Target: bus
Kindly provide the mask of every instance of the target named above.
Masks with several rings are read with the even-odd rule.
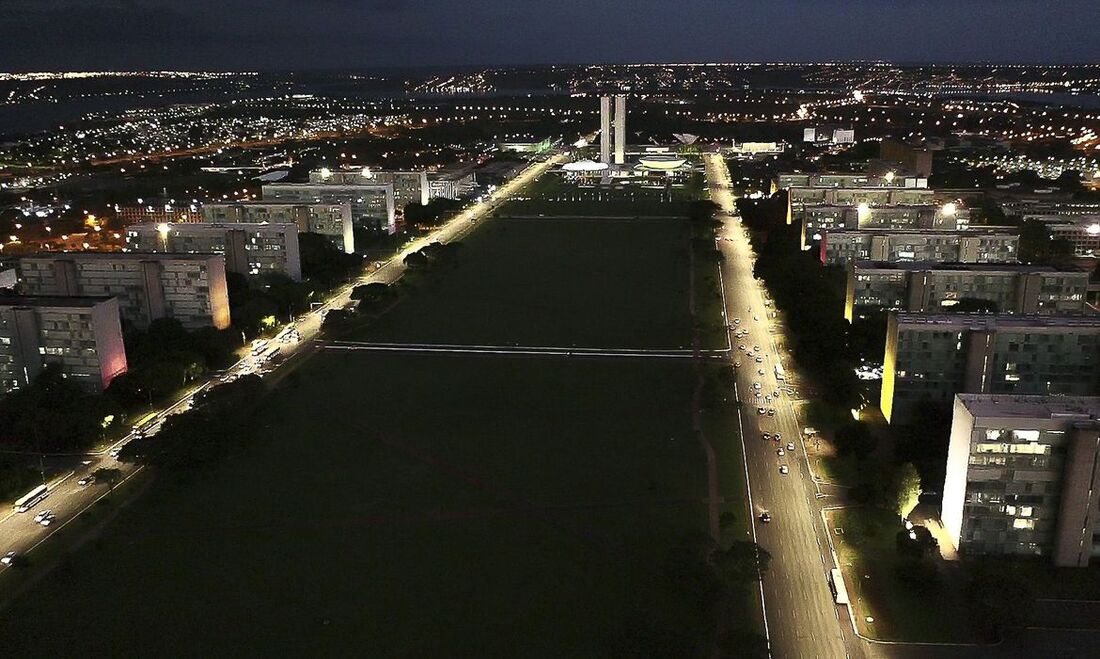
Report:
[[[47,486],[44,484],[38,486],[13,503],[13,508],[16,513],[25,513],[40,502],[47,496],[48,492]]]
[[[157,422],[158,413],[154,412],[151,412],[141,417],[132,427],[133,432],[139,434],[143,434]]]
[[[785,381],[785,375],[783,367],[779,362],[774,365],[774,369],[775,379],[779,382]]]
[[[830,573],[830,583],[836,604],[841,605],[849,605],[849,599],[843,579],[843,575],[839,569],[833,568]]]

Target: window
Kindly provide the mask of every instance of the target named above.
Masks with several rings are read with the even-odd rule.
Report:
[[[1013,529],[1024,529],[1029,530],[1034,529],[1035,525],[1035,520],[1018,518],[1013,520]]]

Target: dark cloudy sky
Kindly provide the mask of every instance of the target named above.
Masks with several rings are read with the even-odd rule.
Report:
[[[214,69],[365,68],[379,66],[518,64],[524,63],[880,59],[900,61],[1100,62],[1100,0],[0,0],[0,70]]]

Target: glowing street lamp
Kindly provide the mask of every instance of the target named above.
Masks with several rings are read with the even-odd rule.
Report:
[[[944,216],[954,216],[957,210],[956,203],[949,202],[944,204],[942,208],[942,212]]]

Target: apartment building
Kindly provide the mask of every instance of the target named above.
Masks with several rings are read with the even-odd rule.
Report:
[[[833,205],[807,206],[795,214],[802,224],[802,247],[820,240],[822,232],[840,229],[876,229],[955,231],[969,229],[970,213],[968,209],[958,207],[956,203],[951,202],[940,205],[922,205],[873,207],[863,204],[856,206],[841,206]]]
[[[299,183],[276,183],[266,184],[261,188],[264,202],[285,202],[319,204],[350,204],[353,225],[375,231],[385,231],[391,234],[396,232],[397,204],[393,184],[376,182],[364,183],[340,183],[331,177],[321,182]]]
[[[207,327],[226,329],[230,324],[230,316],[224,257],[216,254],[154,254],[74,252],[70,253],[45,253],[15,258],[8,262],[17,270],[18,289],[21,294],[39,296],[106,296],[118,299],[121,318],[144,330],[154,319],[175,318],[187,329]]]
[[[955,395],[941,518],[953,546],[964,555],[1048,556],[1057,567],[1083,567],[1100,554],[1100,496],[1096,495],[1100,474],[1100,397],[987,395]]]
[[[920,403],[948,404],[957,393],[989,394],[1090,395],[1100,390],[1100,316],[1024,316],[1004,314],[921,314],[894,312],[888,317],[880,405],[883,414],[890,423],[908,423]]]
[[[988,228],[954,232],[882,229],[852,230],[832,230],[822,232],[819,248],[820,261],[826,265],[845,265],[851,262],[865,260],[890,262],[921,261],[940,263],[1012,263],[1017,261],[1019,236],[1002,229]]]
[[[300,233],[315,233],[326,236],[332,243],[347,254],[354,253],[355,247],[351,206],[350,202],[336,203],[310,203],[262,201],[205,204],[202,209],[203,222],[230,224],[250,223],[295,224]]]
[[[29,385],[48,365],[59,365],[62,375],[89,392],[99,392],[107,388],[113,379],[128,370],[119,314],[119,304],[115,298],[97,297],[80,297],[0,296],[0,394]]]
[[[126,227],[127,251],[139,253],[221,254],[225,257],[225,271],[248,275],[261,275],[281,272],[296,282],[302,279],[297,226],[293,224],[240,223],[226,224],[201,222],[182,224],[142,224]]]
[[[883,309],[916,312],[936,312],[948,310],[962,300],[973,299],[993,302],[998,311],[1019,314],[1067,314],[1084,312],[1090,277],[1086,272],[1060,270],[1054,267],[1004,264],[978,264],[856,261],[848,264],[845,318],[850,321],[863,309]]]

